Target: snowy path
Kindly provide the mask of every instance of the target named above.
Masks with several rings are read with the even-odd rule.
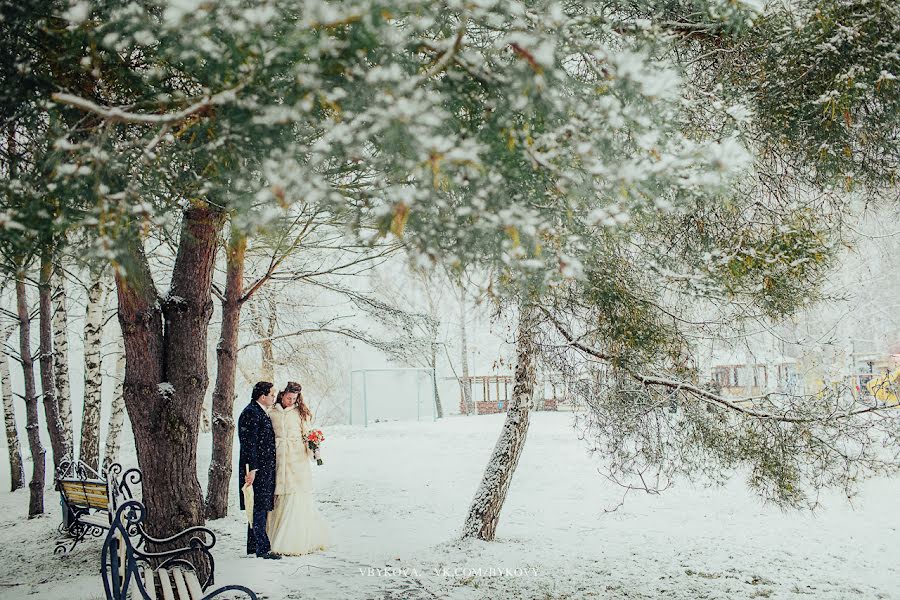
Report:
[[[683,484],[657,497],[634,495],[615,513],[603,514],[618,503],[622,492],[597,475],[582,446],[570,429],[570,414],[537,413],[534,418],[520,466],[512,484],[495,543],[454,541],[503,417],[452,417],[437,423],[399,423],[327,428],[326,467],[313,468],[322,511],[334,528],[336,543],[327,553],[275,562],[243,557],[244,527],[236,508],[228,519],[210,524],[219,537],[216,549],[218,583],[245,583],[271,600],[286,598],[416,600],[504,598],[541,599],[746,599],[900,599],[900,482],[879,480],[867,483],[852,507],[835,496],[827,496],[825,509],[817,514],[785,513],[760,503],[736,480],[724,488],[706,489]],[[98,571],[99,539],[84,544],[65,560],[52,555],[58,512],[52,492],[46,496],[51,515],[26,522],[27,493],[0,493],[0,599],[83,600],[103,597]]]

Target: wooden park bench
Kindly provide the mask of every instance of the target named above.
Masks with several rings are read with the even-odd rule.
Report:
[[[214,582],[214,562],[210,549],[215,545],[215,534],[205,527],[191,527],[169,538],[157,539],[148,535],[143,526],[146,516],[146,507],[138,501],[130,500],[118,507],[108,531],[102,551],[101,574],[107,600],[197,600],[208,600],[230,592],[237,592],[239,597],[257,600],[256,594],[245,586],[229,585],[210,591],[206,591]],[[168,549],[151,551],[160,547]]]
[[[56,484],[60,493],[62,509],[62,522],[59,528],[60,533],[68,538],[57,543],[54,553],[67,555],[76,545],[87,537],[101,537],[109,529],[112,517],[120,504],[135,497],[133,487],[141,482],[141,472],[134,468],[123,472],[122,466],[118,464],[110,465],[102,476],[83,462],[66,460],[60,466],[56,474]]]

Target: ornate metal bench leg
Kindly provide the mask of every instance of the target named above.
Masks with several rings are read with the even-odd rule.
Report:
[[[83,540],[87,532],[88,528],[80,523],[73,523],[68,530],[68,534],[72,537],[71,544],[67,548],[66,546],[70,543],[66,540],[58,541],[54,550],[54,554],[59,554],[66,556],[72,551],[77,544]]]

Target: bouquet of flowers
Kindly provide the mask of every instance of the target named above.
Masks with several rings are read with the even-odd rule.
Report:
[[[322,465],[323,461],[320,455],[320,445],[323,440],[324,442],[324,434],[319,428],[308,433],[307,438],[308,447],[313,451],[313,455],[318,465]]]

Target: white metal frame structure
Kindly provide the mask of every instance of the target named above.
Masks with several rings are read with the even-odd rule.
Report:
[[[435,369],[431,368],[377,368],[375,369],[355,369],[350,371],[350,382],[348,400],[348,424],[353,425],[353,402],[354,374],[362,373],[363,424],[366,428],[368,424],[367,379],[367,373],[380,372],[423,372],[430,375],[431,387],[431,401],[433,405],[435,401],[434,394],[436,387],[436,378]],[[421,379],[417,377],[417,421],[421,421],[422,406]],[[434,406],[431,409],[433,421],[437,421],[437,413]]]

